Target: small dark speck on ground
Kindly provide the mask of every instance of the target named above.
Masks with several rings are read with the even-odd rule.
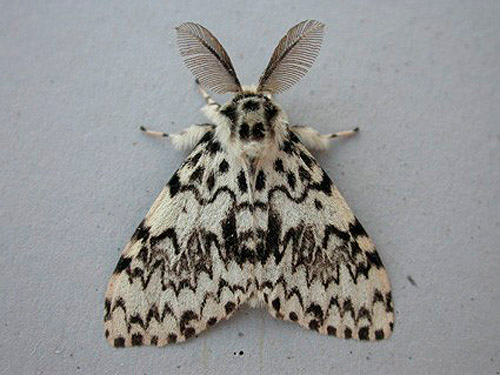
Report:
[[[244,351],[240,350],[242,351],[237,352],[233,352],[233,355],[236,355],[234,356],[238,355],[243,356],[244,355]]]
[[[244,333],[242,332],[238,332],[238,336],[241,337],[245,336],[244,335]]]
[[[417,287],[417,283],[415,281],[410,274],[409,276],[408,274],[407,278],[411,285],[415,286],[416,287]]]
[[[367,355],[366,360],[370,360],[370,356],[369,358]]]
[[[178,364],[177,369],[180,369],[181,367],[181,365],[179,365]]]
[[[412,360],[412,357],[410,356],[407,358],[410,360]]]

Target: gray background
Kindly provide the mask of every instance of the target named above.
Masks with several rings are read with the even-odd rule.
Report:
[[[496,1],[402,1],[332,2],[279,1],[211,2],[76,1],[1,1],[0,6],[1,239],[0,372],[7,374],[169,374],[261,373],[500,374],[499,234],[500,230],[500,3]],[[338,141],[318,157],[375,241],[391,278],[397,317],[393,338],[375,343],[344,341],[310,332],[292,324],[275,320],[262,310],[244,309],[229,321],[184,344],[159,348],[112,349],[105,340],[102,327],[103,295],[122,248],[167,180],[184,158],[165,141],[146,137],[137,130],[140,124],[167,131],[177,131],[190,124],[204,120],[198,109],[203,103],[177,52],[173,27],[186,20],[198,21],[213,31],[227,48],[243,83],[255,83],[276,44],[288,28],[307,17],[327,23],[327,36],[318,60],[307,77],[278,99],[293,122],[312,125],[325,132],[361,127],[358,137]]]

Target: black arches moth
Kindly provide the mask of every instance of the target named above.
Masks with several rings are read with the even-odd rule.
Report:
[[[330,179],[311,154],[312,150],[325,149],[333,138],[353,134],[356,130],[324,135],[309,127],[290,125],[285,113],[271,96],[294,86],[312,65],[318,54],[323,36],[324,24],[308,19],[291,28],[279,43],[257,85],[249,87],[241,85],[228,54],[211,32],[196,23],[185,23],[177,28],[179,48],[187,66],[196,77],[206,104],[202,109],[211,123],[190,126],[183,133],[173,134],[145,131],[167,137],[176,147],[191,150],[189,155],[167,184],[126,246],[110,280],[105,299],[104,327],[107,339],[115,347],[147,345],[161,346],[193,337],[221,320],[229,318],[241,304],[265,306],[275,318],[291,321],[321,333],[348,339],[377,340],[389,337],[393,328],[394,314],[389,279],[373,243]],[[233,93],[233,97],[223,105],[216,103],[202,88],[219,93]]]

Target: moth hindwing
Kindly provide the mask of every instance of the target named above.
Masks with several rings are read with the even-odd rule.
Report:
[[[288,89],[301,78],[317,56],[325,25],[308,19],[291,28],[279,44],[257,86],[241,86],[228,55],[212,33],[196,23],[186,23],[177,28],[179,47],[187,65],[200,83],[199,89],[207,104],[202,109],[211,122],[192,126],[178,134],[143,131],[168,138],[176,147],[190,150],[188,157],[171,178],[127,244],[111,277],[105,299],[105,336],[114,347],[149,345],[161,346],[189,339],[231,315],[244,303],[266,307],[274,318],[290,321],[320,333],[348,339],[375,340],[389,337],[393,328],[394,314],[389,279],[373,243],[331,180],[310,152],[325,149],[333,138],[352,135],[358,130],[322,135],[310,127],[290,125],[285,113],[270,95]],[[234,97],[220,106],[203,88],[221,92],[235,92]]]

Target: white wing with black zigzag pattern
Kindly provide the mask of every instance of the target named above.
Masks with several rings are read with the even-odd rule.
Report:
[[[237,307],[246,301],[253,291],[253,264],[247,258],[253,246],[252,225],[245,172],[231,156],[222,150],[220,143],[214,139],[214,130],[207,132],[161,193],[125,248],[110,280],[105,301],[105,333],[108,340],[113,346],[163,345],[184,340],[199,333],[222,319],[229,317]]]
[[[278,318],[296,322],[305,327],[342,338],[353,338],[365,340],[383,339],[389,337],[392,331],[394,318],[390,284],[387,274],[371,240],[330,179],[306,148],[293,133],[290,131],[282,149],[256,172],[260,183],[260,189],[256,189],[255,198],[267,209],[256,211],[267,229],[265,243],[268,256],[262,264],[262,271],[257,281],[259,293],[272,315]]]

